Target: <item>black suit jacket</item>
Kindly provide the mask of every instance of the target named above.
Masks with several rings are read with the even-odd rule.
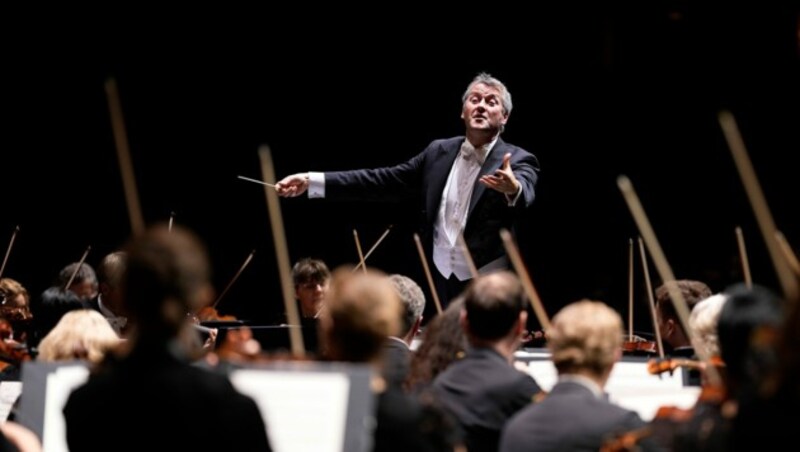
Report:
[[[599,398],[588,388],[578,383],[566,381],[557,383],[544,400],[521,411],[510,420],[503,431],[500,443],[500,452],[581,451],[597,451],[608,436],[629,431],[645,426],[643,420],[634,412],[610,403],[604,398]]]
[[[167,450],[217,451],[226,450],[249,451],[270,451],[264,423],[255,402],[248,397],[237,392],[226,377],[191,365],[177,358],[162,348],[135,349],[130,356],[99,373],[90,377],[89,381],[71,394],[64,409],[68,447],[75,451],[138,451],[154,449]]]
[[[411,351],[407,345],[397,338],[388,338],[383,348],[383,366],[382,373],[384,378],[389,385],[401,388],[409,372],[411,356]]]
[[[471,451],[496,451],[500,433],[507,420],[519,410],[531,404],[535,395],[540,392],[540,388],[533,378],[511,366],[506,359],[494,350],[486,348],[477,348],[469,351],[463,359],[453,363],[435,379],[432,387],[434,395],[446,410],[452,415],[463,430],[467,449]]]
[[[465,137],[459,136],[454,138],[435,140],[421,153],[404,163],[391,167],[325,173],[326,198],[379,201],[415,197],[421,201],[422,239],[427,251],[431,255],[434,227],[447,179]],[[539,163],[534,155],[516,146],[509,144],[499,138],[482,166],[478,177],[493,173],[500,168],[506,153],[511,153],[511,167],[522,188],[522,194],[514,207],[509,207],[505,195],[486,187],[476,179],[470,203],[464,237],[478,268],[504,255],[504,250],[499,234],[500,229],[505,228],[513,231],[514,223],[521,213],[534,202],[535,186],[538,179]]]

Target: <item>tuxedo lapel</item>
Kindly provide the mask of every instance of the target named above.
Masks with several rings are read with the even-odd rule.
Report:
[[[502,165],[503,157],[506,152],[506,145],[499,137],[498,140],[481,167],[480,171],[474,185],[467,216],[467,221],[468,221],[476,204],[486,189],[485,185],[479,182],[480,177],[489,174],[493,174]]]
[[[438,213],[446,183],[452,167],[460,149],[463,139],[454,139],[442,144],[442,152],[435,153],[430,167],[429,174],[430,186],[427,192],[427,197],[426,201],[427,209],[427,216],[430,224],[434,224]]]

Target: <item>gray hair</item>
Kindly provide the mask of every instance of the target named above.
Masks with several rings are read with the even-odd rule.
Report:
[[[389,279],[393,285],[404,307],[404,314],[402,320],[402,329],[401,334],[405,335],[410,331],[416,321],[422,316],[426,301],[424,293],[418,284],[411,279],[405,276],[397,274],[389,275]]]
[[[504,84],[499,80],[493,77],[489,74],[485,72],[481,72],[471,82],[462,96],[462,105],[466,103],[469,93],[475,85],[481,83],[499,90],[502,95],[502,103],[505,114],[509,115],[513,107],[512,101],[510,93]]]

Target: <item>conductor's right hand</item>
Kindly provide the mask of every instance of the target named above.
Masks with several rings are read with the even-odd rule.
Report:
[[[275,186],[278,195],[284,197],[295,197],[301,195],[307,191],[309,184],[309,177],[308,173],[298,173],[286,177],[279,181]]]

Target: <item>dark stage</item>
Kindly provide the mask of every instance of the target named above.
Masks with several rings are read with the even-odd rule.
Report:
[[[0,88],[3,212],[0,216],[0,245],[4,251],[15,224],[21,228],[3,276],[18,279],[37,297],[65,264],[78,260],[88,244],[90,265],[122,244],[131,234],[103,85],[111,75],[118,81],[144,217],[148,223],[167,220],[174,210],[176,222],[195,230],[210,248],[216,288],[221,291],[253,248],[257,256],[218,308],[241,318],[267,320],[282,312],[281,293],[264,193],[260,186],[237,179],[237,175],[259,178],[258,145],[270,145],[278,177],[303,170],[333,170],[392,165],[416,155],[433,139],[464,134],[460,111],[462,93],[477,72],[486,71],[506,82],[515,104],[503,139],[533,152],[542,163],[537,199],[519,235],[533,281],[551,314],[567,303],[585,297],[602,300],[627,312],[627,242],[638,233],[615,181],[620,174],[630,176],[677,277],[706,280],[715,292],[741,279],[734,228],[743,227],[755,282],[777,288],[776,277],[716,117],[722,108],[735,114],[778,227],[797,250],[800,243],[800,222],[796,213],[796,169],[787,163],[800,147],[800,56],[797,9],[696,6],[682,1],[646,6],[597,6],[582,12],[532,10],[523,27],[510,9],[459,19],[407,19],[375,14],[370,20],[286,17],[289,32],[275,30],[278,17],[245,26],[221,17],[201,23],[107,26],[100,30],[41,26],[46,39],[6,49]],[[365,204],[290,199],[281,201],[291,259],[318,256],[334,267],[358,260],[351,230],[357,229],[366,249],[391,224],[395,227],[367,264],[425,282],[412,239],[419,215],[417,203]],[[642,276],[637,265],[637,329],[647,330]]]

